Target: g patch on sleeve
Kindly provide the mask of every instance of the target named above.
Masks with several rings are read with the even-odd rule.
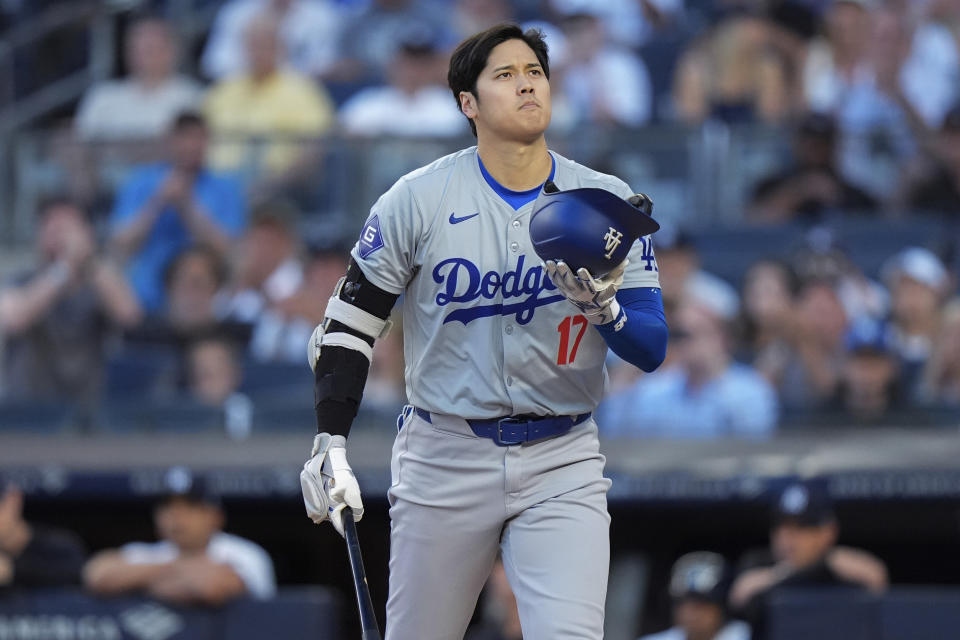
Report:
[[[358,253],[361,259],[365,259],[374,252],[384,247],[384,243],[382,237],[380,229],[378,216],[374,215],[367,222],[361,234],[358,245]]]

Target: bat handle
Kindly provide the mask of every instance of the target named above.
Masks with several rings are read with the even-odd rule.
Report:
[[[345,506],[341,515],[351,568],[360,616],[362,635],[362,640],[381,640],[381,637],[374,612],[364,567],[352,509]]]

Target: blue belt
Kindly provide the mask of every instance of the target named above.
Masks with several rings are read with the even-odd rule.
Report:
[[[575,426],[584,422],[591,416],[589,412],[574,416],[507,417],[481,420],[466,420],[475,435],[491,439],[499,446],[508,446],[559,435],[565,433]],[[414,411],[428,423],[432,423],[431,414],[427,411],[415,406]]]

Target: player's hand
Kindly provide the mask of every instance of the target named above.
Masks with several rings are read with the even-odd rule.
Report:
[[[620,313],[620,306],[616,299],[616,292],[623,282],[624,272],[630,260],[625,260],[602,278],[594,278],[587,269],[581,267],[576,274],[562,261],[547,260],[544,264],[547,274],[563,295],[571,302],[578,307],[590,323],[598,325],[606,324],[616,319]]]
[[[354,521],[359,521],[364,513],[359,486],[346,457],[345,447],[346,441],[342,435],[331,436],[327,433],[321,433],[315,436],[310,459],[305,464],[300,476],[305,506],[309,518],[318,524],[329,519],[337,531],[343,536],[342,511],[347,505],[353,509]]]

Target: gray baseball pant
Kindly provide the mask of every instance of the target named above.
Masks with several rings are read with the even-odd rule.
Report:
[[[386,640],[461,640],[500,547],[506,572],[517,601],[525,640],[601,639],[609,563],[609,517],[605,498],[611,482],[602,476],[605,459],[599,452],[597,428],[592,418],[559,437],[504,447],[474,435],[464,419],[432,413],[430,422],[407,410],[391,456],[392,485],[388,493],[391,521],[390,587],[387,607]]]

